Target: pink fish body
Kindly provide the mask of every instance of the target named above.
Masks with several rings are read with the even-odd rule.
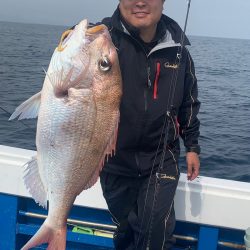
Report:
[[[25,173],[24,181],[32,196],[40,205],[46,207],[48,201],[49,206],[48,217],[38,231],[21,250],[26,250],[44,243],[48,243],[48,250],[63,250],[66,246],[66,222],[68,214],[78,194],[96,183],[106,155],[114,153],[119,117],[119,108],[122,91],[121,78],[117,54],[106,26],[101,25],[88,29],[87,20],[83,20],[72,30],[63,35],[61,43],[53,53],[41,92],[33,96],[18,107],[10,119],[16,118],[23,119],[38,117],[36,138],[37,156],[28,163]]]

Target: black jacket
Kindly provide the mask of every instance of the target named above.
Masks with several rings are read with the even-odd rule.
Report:
[[[175,21],[164,15],[163,14],[157,28],[157,33],[155,39],[149,44],[145,44],[140,38],[136,29],[128,26],[125,22],[122,22],[118,8],[111,18],[106,18],[101,22],[108,26],[114,44],[117,48],[122,76],[123,84],[123,94],[120,109],[120,120],[118,132],[117,146],[115,155],[105,163],[104,170],[113,173],[131,176],[137,176],[149,174],[153,165],[156,170],[159,164],[163,150],[163,140],[161,136],[162,132],[167,135],[167,148],[164,161],[164,166],[169,168],[169,174],[178,174],[178,160],[180,151],[179,140],[179,136],[181,136],[187,151],[201,152],[198,144],[199,130],[199,121],[197,117],[200,105],[200,103],[197,98],[198,93],[194,67],[192,59],[187,49],[183,48],[181,57],[178,56],[181,51],[181,39],[183,32]],[[188,39],[184,36],[184,45],[189,45]],[[154,163],[155,156],[160,142],[159,152]],[[163,128],[164,122],[167,117],[166,128]],[[178,58],[181,58],[180,65],[178,68]]]

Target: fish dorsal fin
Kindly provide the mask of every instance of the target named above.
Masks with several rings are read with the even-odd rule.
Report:
[[[85,190],[92,187],[97,181],[99,177],[101,171],[103,167],[106,158],[108,161],[108,156],[111,155],[111,156],[115,154],[116,144],[117,140],[118,126],[119,119],[118,117],[117,123],[108,143],[105,150],[98,167],[95,171],[92,177],[88,183],[85,187],[84,190]]]
[[[10,116],[9,120],[12,120],[18,117],[19,116],[18,120],[36,118],[38,115],[39,110],[41,101],[41,92],[39,92],[31,97],[27,100],[17,107],[13,114]]]
[[[36,157],[32,157],[32,159],[23,166],[25,167],[24,174],[24,182],[26,187],[33,198],[38,204],[45,208],[47,208],[47,193],[44,185],[40,177],[37,161],[37,159]]]

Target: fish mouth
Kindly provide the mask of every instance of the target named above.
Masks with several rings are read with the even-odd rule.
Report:
[[[61,37],[60,42],[57,48],[58,51],[61,52],[65,49],[67,45],[64,47],[62,45],[64,41],[72,31],[70,28],[69,30],[67,30],[63,33]]]
[[[91,41],[95,40],[96,36],[102,33],[105,33],[105,30],[108,28],[103,24],[102,24],[95,26],[91,26],[88,28],[87,29],[85,34],[89,39]],[[64,41],[73,30],[71,29],[69,29],[64,32],[61,37],[60,42],[57,48],[58,51],[61,52],[65,49],[67,45],[63,46]]]
[[[86,34],[87,35],[95,35],[103,32],[106,28],[106,26],[102,24],[100,25],[94,26],[87,29]]]
[[[106,41],[110,41],[110,35],[107,26],[103,25],[105,24],[99,24],[101,25],[92,26],[88,27],[85,33],[88,43],[91,43],[98,38],[98,41],[100,38],[103,42]]]

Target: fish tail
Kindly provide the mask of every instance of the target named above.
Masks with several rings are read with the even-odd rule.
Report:
[[[21,249],[22,250],[27,250],[45,243],[48,243],[48,247],[47,250],[65,250],[66,248],[66,234],[67,230],[66,226],[63,228],[58,229],[54,229],[48,225],[47,226],[46,221],[45,221],[41,227],[37,232]]]

